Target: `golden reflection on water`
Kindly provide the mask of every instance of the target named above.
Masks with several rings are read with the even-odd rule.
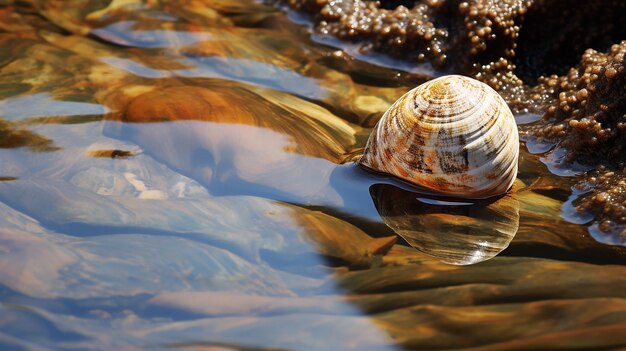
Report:
[[[583,344],[601,348],[626,345],[625,249],[596,243],[581,225],[566,222],[559,214],[572,184],[549,173],[536,156],[521,150],[519,181],[511,194],[491,202],[470,205],[435,202],[430,195],[388,177],[368,173],[348,162],[361,151],[374,122],[397,97],[429,77],[384,67],[391,62],[366,62],[311,41],[306,27],[294,24],[276,8],[252,1],[183,0],[175,1],[7,1],[0,8],[0,314],[0,349],[228,348],[235,349],[369,350],[473,347],[526,349]]]

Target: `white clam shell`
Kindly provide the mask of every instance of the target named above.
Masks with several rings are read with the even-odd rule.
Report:
[[[506,193],[515,180],[518,168],[519,140],[516,122],[509,108],[500,95],[484,83],[463,76],[449,75],[426,82],[405,94],[390,107],[377,124],[367,143],[364,153],[358,163],[367,168],[396,176],[404,180],[443,195],[468,198],[485,198]]]

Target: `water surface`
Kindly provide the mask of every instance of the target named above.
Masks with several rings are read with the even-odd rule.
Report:
[[[586,231],[591,218],[572,211],[570,168],[555,176],[541,160],[559,157],[555,146],[521,144],[520,173],[511,194],[487,201],[471,202],[438,198],[386,176],[367,172],[352,163],[364,146],[373,124],[394,100],[416,85],[442,72],[361,54],[326,38],[314,42],[304,19],[259,2],[210,0],[81,2],[35,1],[2,1],[0,25],[0,348],[8,350],[214,349],[371,350],[471,348],[607,347],[626,346],[626,252],[623,247],[601,244]],[[518,123],[533,123],[536,117],[518,116]]]

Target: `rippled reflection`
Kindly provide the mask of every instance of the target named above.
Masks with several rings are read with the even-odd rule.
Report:
[[[472,264],[491,259],[506,248],[515,236],[519,225],[519,204],[514,193],[495,199],[478,201],[456,200],[428,197],[390,185],[381,184],[370,187],[371,195],[384,222],[412,246],[446,263],[460,265]]]
[[[351,350],[448,349],[481,347],[530,349],[563,347],[562,340],[602,349],[616,346],[626,331],[621,321],[626,319],[626,249],[598,244],[579,226],[559,219],[561,204],[571,184],[550,176],[535,156],[522,151],[519,179],[530,185],[492,203],[444,204],[391,177],[366,172],[350,162],[363,148],[373,124],[398,96],[437,73],[429,69],[348,50],[312,42],[308,27],[294,24],[280,9],[252,0],[100,1],[3,0],[0,9],[0,350],[128,350],[132,349]],[[462,266],[447,264],[421,251],[444,255],[447,262],[474,262],[494,254],[510,240],[519,219],[519,229],[507,251],[482,264]],[[397,244],[394,229],[419,249]]]
[[[83,135],[92,145],[79,137],[49,158],[15,149],[4,151],[2,169],[10,169],[17,165],[25,168],[16,181],[0,182],[0,249],[0,282],[3,303],[0,320],[13,322],[0,324],[0,332],[55,349],[61,343],[89,349],[101,344],[115,350],[130,345],[205,343],[267,347],[299,348],[303,344],[320,350],[339,345],[357,349],[393,349],[391,340],[355,307],[344,299],[342,290],[333,283],[334,267],[367,268],[395,242],[393,238],[373,238],[351,224],[317,211],[251,196],[212,196],[200,184],[169,169],[143,153],[124,159],[97,157],[77,152],[86,149],[133,149],[127,144],[98,136],[93,125],[85,124],[73,129],[75,136]],[[61,131],[67,136],[72,134],[60,126],[48,125],[46,133],[55,138]],[[309,337],[293,339],[288,336],[306,327]],[[29,345],[21,341],[7,343],[9,349]],[[29,338],[33,330],[46,331],[41,338]],[[59,162],[70,155],[78,156],[78,162]],[[323,286],[325,295],[314,293]],[[36,164],[39,172],[29,172]]]

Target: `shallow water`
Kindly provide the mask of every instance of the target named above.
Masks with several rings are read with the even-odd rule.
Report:
[[[427,67],[408,70],[405,63],[338,50],[336,41],[313,42],[304,18],[257,2],[209,0],[151,1],[82,1],[70,6],[61,1],[0,1],[0,152],[0,348],[4,350],[219,349],[367,350],[472,348],[607,347],[626,346],[626,249],[588,233],[589,218],[572,211],[572,169],[558,169],[558,147],[522,143],[519,178],[510,195],[487,201],[442,200],[389,177],[367,172],[351,163],[361,151],[374,123],[393,101],[409,89],[439,73]],[[519,115],[518,123],[532,123],[536,118]]]

